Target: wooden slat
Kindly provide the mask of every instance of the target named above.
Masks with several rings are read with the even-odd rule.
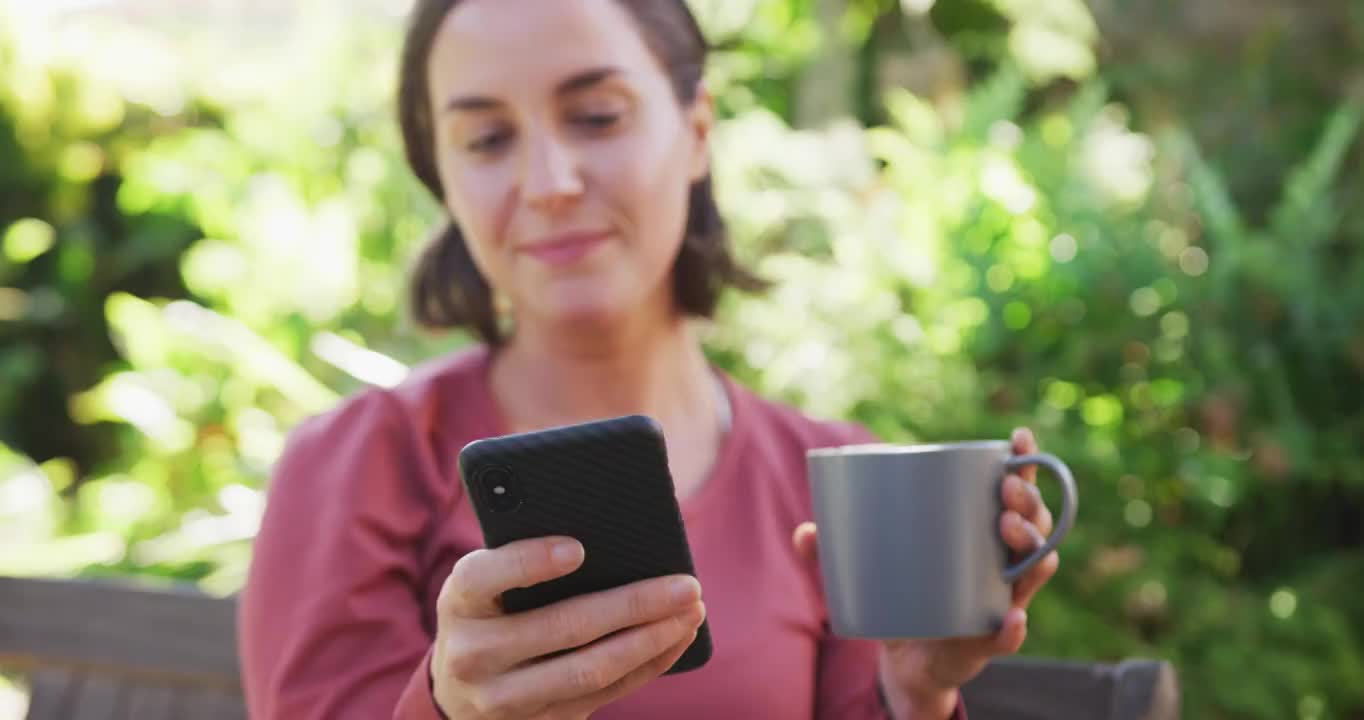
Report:
[[[225,694],[214,710],[213,720],[246,720],[247,714],[244,697],[239,694]]]
[[[131,720],[172,720],[177,717],[174,709],[172,691],[169,687],[163,686],[133,685],[128,690],[128,710],[127,717]]]
[[[92,669],[106,668],[124,675],[160,676],[177,683],[210,685],[235,690],[240,682],[235,647],[235,605],[233,600],[214,598],[190,591],[151,590],[101,582],[0,578],[0,664],[22,667],[63,666]]]
[[[1028,658],[1006,658],[995,661],[963,688],[964,699],[972,720],[1177,720],[1180,714],[1178,689],[1173,669],[1168,663],[1150,660],[1132,660],[1117,664],[1078,663]]]
[[[69,720],[123,720],[126,716],[126,708],[123,703],[124,697],[123,687],[110,678],[98,676],[87,676],[80,679],[76,687],[70,712],[65,717]]]
[[[29,692],[30,696],[27,716],[28,720],[65,720],[70,706],[75,682],[74,674],[63,670],[47,668],[36,670],[28,676]]]
[[[246,712],[244,703],[240,695],[209,689],[178,692],[176,699],[176,705],[181,716],[205,720],[246,720]]]

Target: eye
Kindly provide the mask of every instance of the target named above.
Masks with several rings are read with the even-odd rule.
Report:
[[[506,130],[498,130],[478,137],[466,145],[467,150],[474,153],[488,153],[493,152],[505,145],[510,138],[511,133]]]
[[[608,129],[612,127],[619,121],[621,117],[619,113],[586,113],[573,116],[571,120],[577,126],[590,130],[598,131]]]

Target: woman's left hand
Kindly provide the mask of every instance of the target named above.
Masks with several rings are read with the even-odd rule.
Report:
[[[1027,630],[1027,608],[1033,596],[1056,572],[1059,562],[1058,553],[1052,552],[1036,564],[1013,585],[1012,604],[998,632],[986,636],[932,640],[898,640],[881,642],[879,671],[881,684],[895,717],[944,719],[950,717],[956,705],[959,687],[980,672],[993,657],[1015,653],[1023,644]],[[1053,529],[1053,517],[1043,502],[1035,482],[1036,469],[1028,466],[1017,475],[1008,475],[1002,484],[1003,511],[1000,517],[1000,532],[1006,544],[1020,556],[1034,550]],[[798,553],[813,560],[816,552],[816,529],[813,523],[803,523],[795,532],[793,539]],[[1019,455],[1038,452],[1037,442],[1029,429],[1019,428],[1013,432],[1011,440],[1013,454]]]

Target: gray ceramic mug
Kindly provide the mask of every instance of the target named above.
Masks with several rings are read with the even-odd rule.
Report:
[[[1061,460],[1048,454],[1012,455],[1008,441],[980,441],[937,445],[861,445],[812,450],[807,455],[824,588],[835,634],[847,637],[880,638],[920,638],[974,636],[997,631],[1011,603],[1011,584],[1061,542],[1073,524],[1078,497],[1070,470]],[[1053,531],[1041,547],[1012,565],[998,528],[1002,510],[1001,485],[1006,473],[1031,465],[1046,467],[1059,479],[1065,498]]]

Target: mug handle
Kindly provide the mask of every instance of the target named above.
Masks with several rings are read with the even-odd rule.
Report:
[[[1050,470],[1059,481],[1063,491],[1063,504],[1059,520],[1044,543],[1025,558],[1004,568],[1004,580],[1010,584],[1014,583],[1037,562],[1055,549],[1072,528],[1077,508],[1077,494],[1072,474],[1067,465],[1055,456],[1044,453],[1010,456],[1005,463],[1005,468],[1010,471],[1029,466],[1043,466]]]

